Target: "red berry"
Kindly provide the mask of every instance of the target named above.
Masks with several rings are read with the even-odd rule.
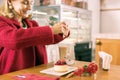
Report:
[[[59,60],[54,64],[57,65],[62,65],[66,64],[66,61],[64,60]]]
[[[97,64],[94,63],[90,63],[88,66],[88,72],[93,73],[97,73],[95,72],[99,69],[98,68]]]
[[[61,63],[61,61],[59,60],[54,64],[56,65],[60,65]]]
[[[78,68],[75,72],[74,70],[74,75],[79,76],[81,76],[83,73],[83,68]]]
[[[63,59],[61,60],[62,64],[66,64],[66,63],[65,59]]]

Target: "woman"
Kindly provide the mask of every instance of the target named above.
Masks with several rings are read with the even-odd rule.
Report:
[[[36,21],[29,19],[29,16],[27,12],[32,9],[31,8],[33,3],[33,0],[6,0],[0,8],[0,74],[2,74],[18,70],[34,66],[47,63],[47,57],[45,45],[58,43],[59,42],[66,38],[69,34],[69,30],[67,26],[64,22],[58,23],[51,27],[51,28],[48,26],[39,27]]]

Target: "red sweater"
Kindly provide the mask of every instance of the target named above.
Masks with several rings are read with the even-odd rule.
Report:
[[[45,45],[54,44],[59,42],[64,39],[63,38],[62,35],[54,35],[51,30],[49,26],[38,26],[37,22],[36,21],[27,19],[25,20],[28,26],[28,28],[26,29],[21,28],[21,27],[18,21],[16,20],[9,19],[5,17],[0,16],[0,74],[8,73],[9,72],[18,70],[30,67],[34,67],[33,66],[47,63],[47,57]]]

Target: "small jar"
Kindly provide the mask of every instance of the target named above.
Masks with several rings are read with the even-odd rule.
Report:
[[[65,60],[66,58],[66,63],[69,65],[73,65],[75,61],[71,56],[72,55],[68,52],[66,55]]]

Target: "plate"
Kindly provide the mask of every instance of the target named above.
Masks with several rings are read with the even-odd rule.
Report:
[[[40,73],[43,73],[53,75],[58,76],[62,76],[76,70],[77,68],[78,67],[73,67],[69,66],[68,69],[68,71],[64,72],[58,72],[54,71],[54,67],[50,68],[40,71]]]

